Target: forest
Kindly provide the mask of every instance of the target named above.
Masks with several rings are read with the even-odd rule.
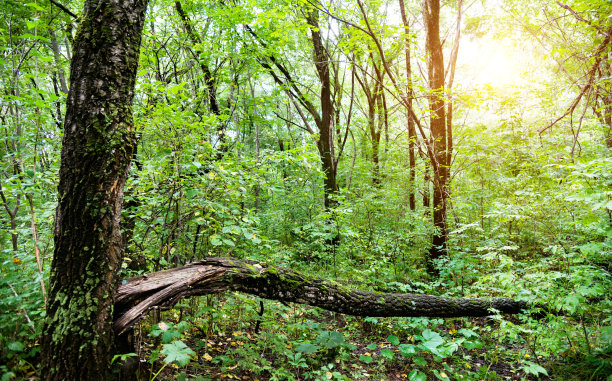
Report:
[[[0,0],[0,378],[5,380],[612,380],[612,2],[608,0],[211,0]]]

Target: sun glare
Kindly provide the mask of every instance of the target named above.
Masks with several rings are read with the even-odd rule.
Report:
[[[489,85],[495,87],[499,87],[520,86],[526,82],[527,57],[519,55],[515,49],[507,46],[503,42],[489,39],[483,39],[475,41],[468,40],[464,46],[463,54],[464,58],[463,64],[466,66],[466,70],[474,86]]]

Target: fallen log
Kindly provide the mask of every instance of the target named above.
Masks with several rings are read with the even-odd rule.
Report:
[[[116,293],[114,330],[118,335],[128,331],[153,308],[169,309],[182,298],[191,296],[212,294],[227,291],[238,291],[277,301],[304,304],[349,315],[387,317],[393,316],[412,317],[474,317],[492,315],[492,309],[508,314],[518,314],[528,309],[527,302],[504,297],[486,299],[470,298],[455,298],[418,294],[403,294],[353,290],[336,282],[308,275],[292,270],[251,261],[243,261],[232,258],[206,258],[204,260],[168,270],[147,274],[124,281]]]

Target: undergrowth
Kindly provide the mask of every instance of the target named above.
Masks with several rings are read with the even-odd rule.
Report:
[[[494,312],[487,318],[402,318],[354,317],[298,305],[286,305],[272,301],[263,301],[247,295],[229,293],[185,301],[172,310],[163,313],[158,321],[147,320],[136,329],[138,356],[141,360],[140,379],[181,379],[204,380],[227,379],[254,380],[478,380],[609,380],[612,373],[612,304],[609,297],[612,280],[607,270],[591,260],[586,250],[567,253],[567,261],[559,262],[554,253],[539,259],[521,258],[517,253],[501,254],[487,249],[470,255],[452,256],[441,264],[441,277],[433,283],[417,272],[395,272],[393,263],[387,262],[387,268],[376,266],[378,277],[370,278],[371,266],[337,262],[338,278],[353,287],[394,292],[420,292],[449,296],[471,296],[475,297],[508,296],[545,304],[553,311],[536,319],[533,315],[504,316]],[[317,262],[311,264],[289,262],[291,267],[327,276],[334,272],[333,263]]]

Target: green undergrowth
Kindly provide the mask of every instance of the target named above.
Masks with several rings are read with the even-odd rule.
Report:
[[[507,296],[545,305],[555,313],[508,316],[491,311],[491,316],[484,318],[400,318],[354,317],[305,306],[261,300],[248,295],[232,293],[185,300],[173,310],[164,312],[157,322],[148,320],[136,328],[139,357],[148,361],[141,368],[141,379],[183,379],[204,380],[229,379],[252,380],[434,380],[609,380],[612,373],[612,304],[609,296],[612,285],[610,273],[584,249],[563,255],[549,248],[547,255],[537,259],[519,256],[515,253],[489,249],[452,256],[441,264],[441,277],[432,283],[423,273],[406,269],[396,273],[392,261],[385,267],[336,262],[336,272],[332,262],[298,263],[289,259],[283,264],[299,270],[326,277],[336,275],[338,280],[352,287],[380,291],[478,297]],[[377,277],[370,277],[370,271],[377,271]]]
[[[348,288],[397,293],[419,293],[452,297],[509,297],[548,307],[548,312],[533,307],[529,313],[515,316],[501,315],[493,310],[487,318],[403,318],[353,317],[295,304],[288,305],[239,293],[228,293],[182,300],[172,310],[150,315],[134,330],[136,345],[133,352],[117,354],[112,365],[118,369],[123,360],[139,359],[139,380],[206,380],[229,379],[252,380],[523,380],[611,380],[612,368],[612,278],[610,274],[612,249],[609,239],[586,240],[571,247],[556,245],[536,248],[499,240],[479,240],[467,232],[457,233],[452,240],[449,255],[437,263],[441,276],[433,278],[426,274],[422,252],[413,242],[402,246],[393,235],[381,235],[375,244],[365,239],[363,231],[352,239],[344,238],[336,247],[327,247],[319,241],[328,238],[325,234],[287,246],[263,237],[265,244],[252,255],[243,257],[337,281]],[[2,381],[38,378],[40,335],[44,306],[34,261],[23,256],[3,262],[0,292],[3,312],[0,316],[0,374]],[[128,277],[139,273],[126,269],[121,276]],[[279,247],[271,252],[266,246]]]

